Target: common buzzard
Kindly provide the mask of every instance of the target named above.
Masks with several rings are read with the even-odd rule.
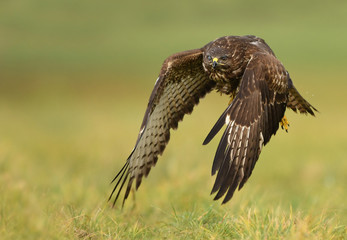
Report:
[[[227,108],[220,117],[202,144],[208,144],[225,124],[226,128],[222,136],[214,158],[212,169],[212,175],[218,172],[211,194],[217,192],[214,201],[225,195],[223,203],[229,201],[232,197],[236,188],[241,189],[251,174],[262,148],[276,132],[280,125],[287,130],[288,123],[284,115],[287,106],[296,112],[314,115],[315,108],[306,101],[295,88],[289,74],[270,48],[263,39],[250,35],[248,36],[227,36],[219,38],[198,49],[190,50],[174,54],[165,60],[151,95],[149,101],[135,146],[123,167],[112,182],[118,180],[110,196],[109,201],[118,188],[118,191],[113,203],[115,204],[124,185],[128,179],[123,202],[127,199],[134,182],[137,190],[141,183],[143,176],[147,177],[152,167],[157,163],[158,155],[162,154],[170,137],[170,128],[176,129],[183,116],[192,112],[193,108],[205,94],[213,90],[232,96]]]

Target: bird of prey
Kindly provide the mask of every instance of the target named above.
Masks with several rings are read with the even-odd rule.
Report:
[[[152,91],[135,146],[123,167],[113,180],[116,184],[110,196],[109,201],[118,188],[113,204],[115,204],[124,185],[127,181],[126,188],[123,200],[123,206],[135,182],[136,191],[141,183],[143,176],[147,177],[152,167],[157,163],[158,155],[162,154],[170,138],[170,129],[177,129],[179,121],[183,119],[184,115],[192,112],[193,108],[205,94],[215,90],[220,93],[229,95],[231,99],[228,106],[215,124],[203,143],[207,145],[225,124],[226,128],[217,148],[212,167],[212,175],[218,172],[211,194],[216,193],[214,201],[224,196],[222,204],[228,202],[232,197],[237,187],[241,189],[250,176],[261,151],[278,129],[280,124],[286,131],[289,124],[284,114],[287,107],[297,112],[314,115],[315,108],[302,97],[294,86],[289,74],[270,48],[263,39],[250,35],[245,36],[227,36],[219,38],[198,49],[180,52],[172,55],[165,60],[161,68],[159,76]]]

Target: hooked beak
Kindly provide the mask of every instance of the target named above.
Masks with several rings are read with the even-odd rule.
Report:
[[[218,58],[213,58],[212,67],[215,69],[218,64]]]

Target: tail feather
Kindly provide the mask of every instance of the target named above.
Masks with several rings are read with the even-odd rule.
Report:
[[[289,90],[288,100],[287,105],[287,107],[292,109],[295,112],[299,111],[300,113],[305,114],[309,113],[310,114],[313,116],[315,116],[314,111],[318,112],[319,111],[303,98],[294,86],[292,86]]]

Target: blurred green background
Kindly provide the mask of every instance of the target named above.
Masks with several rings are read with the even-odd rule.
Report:
[[[342,236],[346,233],[347,133],[346,119],[347,33],[347,2],[342,0],[324,1],[206,1],[90,1],[1,0],[0,5],[0,233],[5,239],[72,238],[84,238],[92,236],[110,238],[149,238],[157,235],[170,238],[182,236],[217,238],[229,237],[209,228],[211,224],[204,225],[207,236],[196,234],[194,227],[176,219],[193,210],[199,215],[191,221],[198,221],[208,209],[215,209],[216,216],[243,216],[248,209],[284,212],[284,216],[291,216],[291,211],[308,226],[306,230],[293,228],[288,236],[297,236],[322,237]],[[122,165],[133,147],[151,90],[164,59],[175,52],[201,47],[210,41],[223,35],[257,35],[266,41],[286,67],[300,93],[320,111],[316,118],[301,116],[288,111],[287,116],[291,125],[288,135],[281,130],[264,149],[253,175],[242,191],[236,194],[231,203],[222,207],[208,195],[214,180],[209,173],[219,136],[207,146],[201,147],[202,141],[226,106],[229,98],[212,93],[181,123],[178,131],[173,132],[170,144],[136,195],[136,208],[130,216],[118,209],[110,209],[106,202],[111,189],[109,182]],[[311,225],[323,213],[326,220],[323,225]],[[130,199],[125,212],[135,204]],[[230,219],[225,224],[236,223]],[[245,236],[253,236],[251,231]]]

